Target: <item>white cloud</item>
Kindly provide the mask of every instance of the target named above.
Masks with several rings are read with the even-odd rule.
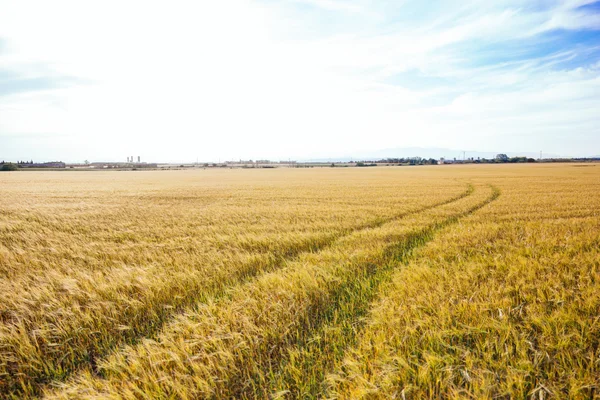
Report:
[[[600,144],[600,119],[595,111],[600,105],[598,50],[591,45],[566,42],[541,52],[542,34],[560,29],[599,29],[598,14],[580,10],[583,1],[554,2],[543,8],[533,8],[525,1],[481,2],[440,2],[436,13],[413,1],[383,2],[312,0],[281,2],[242,0],[211,2],[179,1],[161,2],[8,1],[0,1],[0,38],[4,44],[0,58],[3,68],[23,79],[42,78],[56,82],[55,86],[0,95],[0,158],[122,159],[131,154],[142,154],[145,159],[178,160],[232,158],[281,158],[355,153],[360,150],[404,146],[456,147],[524,151],[541,142],[549,152],[559,153],[568,146],[571,153],[582,153]],[[571,144],[572,127],[577,127],[581,143]],[[329,24],[323,11],[337,19]],[[51,151],[41,143],[53,143]]]
[[[297,3],[302,4],[310,5],[327,10],[340,11],[351,12],[355,13],[360,12],[364,12],[366,9],[359,4],[351,1],[337,0],[291,0]]]

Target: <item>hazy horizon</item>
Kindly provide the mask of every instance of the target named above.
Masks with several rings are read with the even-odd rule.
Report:
[[[142,161],[181,162],[250,159],[312,159],[370,154],[386,149],[419,147],[523,154],[540,152],[568,156],[596,156],[600,149],[600,2],[585,0],[503,1],[495,2],[446,0],[433,3],[350,0],[237,0],[214,2],[177,1],[165,3],[144,2],[0,1],[0,159],[62,160],[67,162],[98,161],[124,161],[129,156],[141,156]]]
[[[309,163],[313,162],[320,163],[360,161],[372,161],[399,158],[412,158],[419,157],[423,159],[440,159],[455,160],[471,159],[493,159],[499,154],[505,154],[511,157],[525,157],[539,159],[541,155],[543,159],[578,158],[600,158],[600,155],[594,154],[578,157],[563,154],[532,152],[519,152],[505,151],[483,152],[471,149],[465,150],[442,148],[432,148],[413,147],[409,148],[399,148],[381,149],[364,153],[358,152],[354,154],[333,154],[321,157],[305,158],[293,158],[289,157],[271,158],[250,157],[226,158],[167,159],[163,158],[151,159],[140,158],[141,163],[171,164],[222,163],[229,162],[252,161],[286,162],[290,161],[302,163]],[[0,162],[43,162],[60,161],[68,163],[81,164],[86,162],[95,163],[115,163],[138,162],[138,155],[130,155],[120,159],[87,159],[83,160],[57,159],[52,159],[45,157],[34,159],[26,157],[15,159],[0,157]]]

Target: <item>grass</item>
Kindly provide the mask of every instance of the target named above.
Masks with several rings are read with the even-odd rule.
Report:
[[[351,398],[521,397],[592,398],[598,394],[598,225],[600,203],[593,194],[599,189],[597,169],[545,165],[511,166],[242,171],[107,172],[79,174],[36,172],[0,176],[5,203],[0,211],[0,397],[97,398],[305,398],[328,397]]]

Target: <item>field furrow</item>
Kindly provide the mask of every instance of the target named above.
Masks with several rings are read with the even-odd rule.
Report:
[[[285,398],[312,398],[323,397],[327,387],[325,377],[342,358],[347,348],[353,346],[362,333],[362,328],[373,300],[380,295],[379,290],[380,285],[390,280],[395,270],[403,266],[411,258],[414,251],[434,239],[437,232],[478,210],[496,199],[500,193],[497,188],[489,187],[487,193],[483,187],[471,200],[473,205],[465,211],[429,227],[413,238],[408,240],[395,250],[393,258],[379,268],[368,270],[343,286],[333,298],[327,311],[320,315],[312,331],[298,332],[297,345],[291,346],[282,354],[280,363],[268,384],[271,389],[271,397],[277,394]]]
[[[229,296],[197,305],[165,326],[155,340],[145,339],[133,346],[128,346],[97,362],[97,368],[90,369],[57,390],[46,392],[49,398],[93,398],[98,396],[117,398],[146,398],[249,397],[269,395],[269,383],[279,371],[287,350],[302,343],[305,337],[323,324],[324,318],[336,304],[335,299],[352,281],[371,275],[402,254],[424,241],[431,232],[473,210],[477,205],[491,200],[485,189],[478,189],[470,196],[389,222],[377,227],[355,232],[339,240],[321,252],[304,254],[281,270],[263,275],[253,282],[232,288]]]
[[[356,344],[328,377],[327,398],[351,399],[494,398],[544,398],[597,399],[600,392],[600,279],[600,259],[598,255],[600,206],[598,199],[581,201],[596,191],[593,185],[585,189],[581,188],[579,204],[561,203],[561,194],[549,194],[543,198],[530,196],[531,187],[510,188],[509,192],[484,213],[477,213],[448,228],[420,250],[406,268],[395,271],[367,318],[366,326]],[[584,202],[590,210],[579,219],[556,221],[550,216],[579,208]],[[540,202],[552,202],[563,206],[551,208],[538,207],[535,219],[514,205],[521,204],[526,209]]]
[[[97,271],[65,269],[49,271],[41,278],[45,284],[40,284],[40,277],[33,280],[15,278],[3,281],[2,285],[7,289],[4,293],[22,293],[22,296],[2,298],[2,325],[0,329],[0,391],[18,396],[36,394],[44,386],[51,382],[64,380],[78,368],[93,366],[105,355],[117,346],[134,343],[141,339],[154,336],[166,322],[190,305],[219,298],[228,287],[238,285],[260,274],[279,269],[306,253],[317,253],[353,233],[376,228],[391,220],[453,202],[470,194],[472,189],[468,187],[454,195],[432,202],[413,203],[394,212],[387,212],[353,226],[345,224],[338,228],[289,237],[262,250],[262,242],[250,239],[247,246],[238,238],[238,245],[243,251],[223,253],[219,261],[211,254],[204,266],[188,265],[179,266],[174,264],[167,267],[158,263],[147,265],[104,269]]]

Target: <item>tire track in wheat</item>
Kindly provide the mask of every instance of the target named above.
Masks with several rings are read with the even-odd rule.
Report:
[[[418,225],[426,216],[412,219],[417,225],[405,226],[401,233],[388,226],[382,230],[382,226],[354,233],[337,242],[333,248],[305,257],[282,270],[263,275],[247,284],[233,288],[230,296],[201,304],[179,316],[153,340],[146,340],[114,353],[99,363],[99,377],[90,370],[81,374],[58,391],[48,392],[50,397],[67,398],[91,398],[100,395],[135,398],[141,393],[154,398],[179,397],[186,391],[189,397],[243,397],[249,394],[266,394],[270,373],[275,370],[284,351],[298,342],[294,332],[310,331],[321,326],[319,322],[330,309],[330,303],[344,286],[368,269],[378,269],[381,263],[395,256],[399,248],[412,248],[420,242],[423,232],[447,220],[432,212],[431,216],[434,221],[425,228]],[[470,197],[474,187],[469,186],[468,193],[460,198]],[[444,201],[445,205],[458,201]],[[426,208],[430,211],[442,206]],[[427,214],[423,211],[412,214]]]
[[[405,212],[386,218],[379,218],[351,229],[305,241],[301,244],[275,254],[264,262],[244,264],[228,275],[202,284],[196,283],[193,291],[156,298],[140,299],[141,308],[150,303],[150,308],[134,309],[125,309],[106,320],[96,320],[86,321],[86,325],[70,328],[63,332],[64,340],[59,337],[48,340],[41,336],[33,337],[29,336],[29,332],[35,331],[37,327],[24,325],[17,330],[2,335],[0,341],[1,359],[7,360],[0,363],[0,392],[18,395],[34,395],[52,382],[64,381],[78,369],[95,365],[97,361],[119,346],[127,344],[132,345],[145,338],[152,338],[165,324],[191,305],[217,299],[225,295],[229,288],[241,285],[256,278],[262,274],[274,271],[297,259],[304,254],[321,252],[340,240],[354,233],[377,228],[390,221],[424,212],[459,200],[471,194],[474,188],[468,184],[464,192],[435,204],[409,212]],[[27,352],[19,351],[20,341],[27,337],[30,342]],[[82,332],[93,332],[93,336],[79,336]],[[135,329],[120,329],[131,325]],[[29,358],[19,358],[21,353]],[[175,282],[180,286],[186,286],[181,282]],[[101,331],[109,332],[103,337]]]
[[[394,272],[411,258],[414,250],[435,239],[436,233],[446,227],[475,212],[498,198],[500,193],[496,187],[489,186],[491,193],[486,199],[474,205],[465,211],[424,229],[397,246],[391,248],[392,257],[389,262],[374,269],[366,270],[354,280],[347,282],[334,297],[328,310],[320,315],[318,320],[314,321],[313,330],[301,332],[297,338],[298,344],[286,350],[272,375],[269,385],[270,398],[313,398],[323,396],[326,390],[325,377],[344,356],[347,349],[355,345],[363,327],[365,318],[368,314],[372,303],[376,297],[380,296],[379,289],[381,284],[390,280]]]

